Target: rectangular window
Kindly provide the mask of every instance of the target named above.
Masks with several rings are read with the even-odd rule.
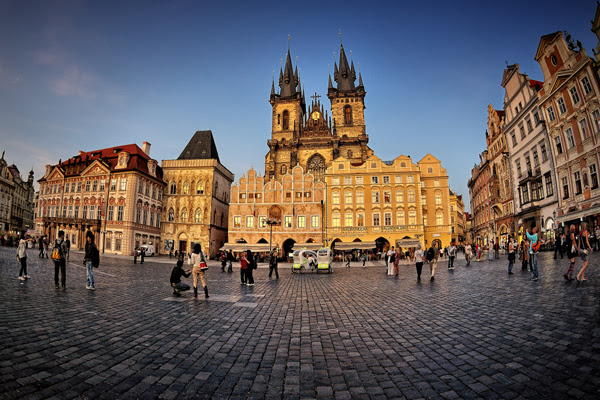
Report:
[[[364,226],[364,214],[362,213],[358,213],[357,216],[357,226],[362,227]]]
[[[377,204],[380,202],[379,195],[379,191],[375,191],[373,192],[372,193],[372,203]]]
[[[359,204],[364,204],[364,192],[362,191],[358,191],[356,194],[356,203]]]
[[[332,204],[335,205],[339,205],[340,203],[340,193],[336,191],[332,193]]]
[[[108,212],[107,219],[110,221],[114,220],[113,219],[114,210],[114,206],[113,205],[109,205],[108,208]]]
[[[518,178],[519,177],[523,176],[522,175],[521,167],[520,162],[520,160],[516,160],[515,163],[517,171]]]
[[[304,216],[298,216],[297,227],[300,228],[306,228],[306,217]]]
[[[585,95],[587,95],[592,92],[592,87],[589,80],[587,76],[586,76],[581,80],[582,86],[583,86]]]
[[[259,216],[259,228],[265,228],[267,225],[266,220],[267,222],[266,216]]]
[[[353,201],[352,200],[352,192],[350,191],[346,191],[344,194],[344,201],[345,205],[351,205]]]
[[[534,111],[533,116],[534,114],[534,123],[536,127],[539,125],[540,121],[539,115],[538,111]]]
[[[284,227],[287,228],[291,228],[292,226],[292,216],[291,216],[287,215],[289,216],[284,216]]]
[[[411,203],[415,203],[416,199],[415,197],[415,193],[414,189],[410,188],[412,189],[408,189],[408,202]]]
[[[373,226],[380,226],[380,214],[378,213],[374,213],[373,216]]]
[[[349,227],[353,226],[353,215],[350,213],[346,213],[345,216],[345,221],[344,226]]]
[[[88,209],[87,205],[84,205],[82,211],[82,219],[87,219],[87,213]]]
[[[596,133],[600,132],[600,111],[598,110],[594,110],[592,113],[592,115],[595,127]]]
[[[126,186],[127,180],[126,178],[121,178],[120,183],[120,190],[122,191],[126,190]]]
[[[67,207],[65,204],[62,208],[62,217],[65,218],[66,218],[67,212]]]
[[[399,211],[396,216],[397,222],[396,220],[397,225],[405,225],[405,215],[404,211]]]
[[[391,192],[388,191],[384,191],[384,203],[391,203]]]
[[[573,86],[569,91],[571,95],[572,101],[573,99],[573,104],[577,104],[580,100],[577,90],[575,86]]]
[[[340,179],[339,181],[339,177],[333,177],[332,180],[332,185],[339,185]]]
[[[303,195],[303,193],[301,192],[296,192],[296,197],[297,199],[301,199]]]
[[[71,185],[71,192],[75,192],[75,183],[74,181]]]
[[[585,140],[589,137],[588,134],[587,126],[587,122],[585,118],[579,121],[580,128],[582,135],[582,139]]]
[[[100,180],[100,186],[99,190],[102,191],[106,190],[105,189],[105,185],[106,183],[105,179],[101,179],[103,180]]]
[[[551,122],[555,120],[555,116],[554,111],[552,106],[547,107],[548,117],[550,121]]]
[[[414,176],[412,175],[408,175],[407,178],[407,183],[414,183]]]
[[[233,224],[234,228],[240,228],[241,226],[241,216],[234,216],[233,219]]]
[[[155,199],[156,197],[156,188],[154,185],[152,188],[152,199]]]
[[[72,216],[72,212],[73,206],[69,205],[68,208],[67,217],[71,218]]]
[[[95,207],[94,205],[90,205],[89,210],[89,218],[91,219],[95,219]]]
[[[546,149],[545,143],[541,143],[540,145],[542,157],[542,162],[546,162],[548,158],[547,152]]]
[[[118,206],[117,217],[117,221],[123,221],[123,206],[121,205]],[[159,216],[157,216],[157,227],[159,224]]]
[[[398,189],[397,191],[396,189],[396,201],[397,205],[400,205],[404,203],[403,195],[403,191],[402,189]]]
[[[531,197],[532,201],[537,201],[538,199],[538,187],[536,182],[532,182],[531,185]]]
[[[160,228],[160,213],[157,213],[156,216],[156,227],[159,228]]]
[[[521,139],[525,139],[526,137],[525,129],[524,128],[522,124],[521,125],[520,123],[519,128]]]
[[[351,185],[352,183],[352,177],[350,176],[346,176],[348,177],[344,177],[344,185]]]
[[[253,228],[254,226],[254,216],[247,216],[246,219],[246,228]]]
[[[423,217],[423,224],[424,226],[428,226],[428,218],[426,214]]]
[[[162,190],[160,189],[158,189],[158,192],[157,197],[158,201],[162,201]]]
[[[528,184],[526,184],[521,187],[522,191],[522,195],[523,203],[529,203],[529,195]]]
[[[79,207],[77,204],[74,209],[74,218],[79,218]]]
[[[77,182],[77,192],[81,192],[82,190],[82,182]]]
[[[90,191],[91,182],[90,181],[86,181],[85,186],[85,191],[88,192]]]
[[[372,176],[371,179],[371,183],[374,184],[378,184],[379,182],[379,180],[377,176]]]
[[[311,193],[312,192],[308,191],[304,193],[304,197],[307,198],[311,198],[312,196],[311,197]],[[258,193],[257,196],[257,198],[260,198],[260,195],[262,194]]]
[[[443,213],[436,213],[436,225],[439,226],[443,225]]]
[[[594,189],[598,188],[598,178],[596,164],[593,164],[589,166],[590,178],[591,176],[592,189]]]
[[[385,214],[384,212],[384,225],[387,226],[391,226],[392,224],[392,214],[390,212],[386,212]]]
[[[338,213],[333,213],[332,216],[332,227],[340,227],[340,214]]]
[[[397,183],[402,183],[402,176],[400,175],[396,175],[394,178],[394,182]]]
[[[94,179],[92,187],[92,191],[95,191],[93,192],[97,191],[98,186],[98,182],[99,181],[95,180]]]
[[[136,223],[140,224],[141,222],[141,208],[138,207],[136,210]]]
[[[318,228],[319,226],[319,216],[317,215],[312,215],[311,218],[311,228]]]
[[[115,240],[115,251],[121,251],[121,247],[122,239],[118,238],[116,239]]]
[[[383,183],[385,184],[389,184],[390,182],[390,177],[388,176],[383,176]]]
[[[566,133],[567,140],[568,144],[568,148],[570,149],[576,146],[575,145],[575,144],[573,132],[571,128],[568,128],[565,133]]]
[[[69,191],[69,186],[68,182],[65,186],[65,193],[68,193]]]
[[[562,114],[566,112],[566,106],[563,98],[558,98],[557,102],[559,109],[560,113]]]
[[[555,139],[555,143],[557,154],[559,155],[563,153],[562,145],[560,136],[556,136]]]
[[[144,185],[143,181],[140,181],[139,184],[138,188],[138,192],[139,194],[143,194],[144,189]]]
[[[150,226],[154,226],[154,214],[155,216],[154,212],[151,212],[150,215]]]
[[[146,225],[147,225],[148,219],[148,211],[149,210],[145,209],[143,211],[143,224]]]
[[[544,197],[544,194],[543,183],[540,179],[537,183],[538,189],[538,197],[541,201]]]
[[[434,187],[440,187],[440,182],[439,180],[435,180],[434,183]]]
[[[356,184],[358,185],[362,185],[363,183],[363,176],[356,176],[355,179]]]
[[[535,167],[539,167],[539,161],[538,154],[537,150],[534,149],[532,153],[533,155],[533,159],[534,165]]]
[[[529,155],[525,155],[526,167],[527,172],[530,174],[532,169],[531,166],[531,161]]]
[[[565,199],[569,198],[569,190],[567,177],[563,177],[562,179],[563,193],[563,199]]]
[[[117,181],[116,179],[111,179],[110,187],[110,191],[116,191]]]
[[[527,132],[529,135],[533,130],[532,124],[530,118],[527,118],[525,122],[526,122]]]
[[[416,225],[416,211],[409,211],[409,225]]]
[[[575,194],[578,195],[582,193],[582,189],[581,176],[579,171],[575,172],[574,171],[575,190]]]
[[[552,178],[550,173],[548,173],[545,175],[546,187],[546,192],[548,196],[549,197],[553,195],[553,191]]]

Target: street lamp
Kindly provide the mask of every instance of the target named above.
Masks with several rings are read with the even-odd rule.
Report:
[[[273,226],[277,226],[281,224],[281,220],[279,219],[271,218],[267,218],[266,220],[266,224],[270,226],[270,238],[269,242],[270,246],[269,254],[271,257],[272,247],[272,234]]]

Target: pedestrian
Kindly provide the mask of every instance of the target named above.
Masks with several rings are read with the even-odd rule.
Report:
[[[394,257],[395,253],[393,245],[387,252],[386,255],[386,259],[387,275],[389,276],[393,275],[394,272],[393,267]]]
[[[536,226],[532,230],[533,235],[529,233],[529,230],[526,231],[526,235],[528,239],[529,243],[529,251],[530,263],[532,270],[532,280],[537,281],[539,276],[538,275],[538,267],[537,260],[536,256],[540,246],[540,242],[538,242],[538,236],[537,234],[538,230]]]
[[[575,258],[579,255],[579,242],[577,239],[575,232],[576,227],[573,223],[572,225],[570,225],[568,234],[565,241],[567,250],[567,257],[571,260],[567,271],[563,276],[568,281],[574,280],[572,276],[574,271],[575,262]]]
[[[252,254],[251,250],[247,250],[246,252],[246,256],[248,263],[248,267],[246,271],[246,275],[247,281],[248,286],[254,286],[253,270],[257,268],[257,261],[253,254]]]
[[[472,256],[472,249],[471,245],[467,242],[465,246],[465,254],[466,264],[467,266],[470,265],[470,261]]]
[[[416,251],[414,253],[414,257],[412,262],[416,265],[417,276],[417,280],[420,281],[421,277],[422,269],[424,261],[424,253],[422,249],[421,248],[421,244],[418,244],[417,247]]]
[[[44,248],[44,253],[46,258],[48,258],[48,252],[49,242],[49,238],[46,236],[44,236],[44,242],[43,240]]]
[[[276,279],[279,279],[277,253],[278,253],[277,249],[275,249],[270,253],[269,264],[269,279],[271,279],[273,271],[274,272],[275,272]]]
[[[181,282],[181,278],[182,276],[186,278],[190,277],[191,271],[189,270],[184,271],[182,267],[183,265],[183,260],[178,260],[175,267],[173,269],[170,278],[170,283],[173,288],[173,297],[180,297],[182,291],[186,291],[190,289],[190,286],[186,284]],[[195,297],[197,297],[197,289],[195,292]]]
[[[193,248],[193,251],[189,260],[189,264],[193,265],[192,269],[194,290],[194,297],[197,297],[198,291],[198,278],[200,278],[201,283],[203,287],[205,294],[205,298],[209,298],[205,275],[208,268],[206,261],[206,258],[204,254],[201,250],[201,247],[200,243],[196,243]]]
[[[227,264],[227,255],[225,251],[222,251],[221,254],[220,258],[221,260],[221,267],[222,273],[225,272],[225,268]]]
[[[55,275],[54,273],[55,288],[58,289],[59,287],[59,270],[60,272],[60,280],[62,289],[66,291],[66,262],[65,258],[66,250],[66,244],[64,239],[65,233],[61,229],[58,234],[58,238],[54,242],[52,254],[52,258],[54,262],[55,266]]]
[[[363,268],[367,268],[366,267],[367,256],[366,253],[364,253],[361,255],[361,259],[363,264]]]
[[[65,259],[68,260],[69,260],[70,251],[71,243],[68,237],[68,235],[65,240],[66,246],[66,250]]]
[[[508,273],[509,275],[513,275],[512,270],[513,267],[515,262],[516,257],[515,252],[516,248],[516,244],[514,243],[513,239],[510,235],[508,238],[508,262],[509,260],[508,269]]]
[[[491,261],[493,260],[493,244],[494,246],[493,240],[489,242],[488,243],[488,260]]]
[[[134,264],[137,264],[137,260],[139,253],[140,255],[140,250],[141,249],[137,248],[135,249],[134,250]]]
[[[397,276],[398,276],[399,271],[399,267],[400,255],[401,254],[399,249],[397,249],[394,255],[394,259],[393,263],[394,267],[394,275]]]
[[[432,245],[428,250],[426,256],[427,262],[428,262],[430,266],[431,274],[430,281],[434,281],[434,279],[435,271],[438,259],[440,255],[440,252],[434,244],[432,244]]]
[[[345,258],[346,258],[346,267],[349,268],[350,268],[350,265],[352,258],[351,254],[347,254]]]
[[[86,239],[84,259],[83,262],[86,267],[87,279],[86,289],[91,290],[95,290],[95,282],[93,272],[93,267],[98,267],[99,263],[99,252],[94,242],[94,235],[92,231],[86,231]]]
[[[589,233],[587,227],[587,222],[582,222],[582,228],[579,235],[579,254],[581,259],[583,263],[580,271],[576,277],[579,282],[586,281],[585,276],[585,271],[587,267],[589,262],[587,259],[589,253],[593,251],[589,241]]]
[[[456,256],[456,248],[454,242],[451,242],[451,243],[447,250],[448,252],[448,270],[454,270],[454,260]]]
[[[407,249],[405,253],[406,265],[410,265],[411,264],[410,249]]]
[[[40,236],[38,241],[39,253],[38,257],[41,258],[45,257],[44,256],[44,243],[43,238],[44,237]]]
[[[144,262],[145,253],[145,249],[146,248],[142,247],[140,249],[140,264],[143,264]]]
[[[248,262],[246,255],[246,252],[242,252],[241,256],[240,257],[240,269],[241,285],[246,285],[247,281],[246,272],[249,267]]]
[[[496,240],[494,244],[494,257],[495,259],[499,259],[499,243],[497,239]]]
[[[228,254],[227,252],[228,269],[228,273],[233,273],[232,262],[236,260],[235,259],[234,254],[233,256],[232,250],[229,250]]]
[[[30,238],[23,232],[21,235],[18,245],[16,253],[17,259],[20,263],[19,280],[25,280],[30,278],[27,272],[27,254],[26,250],[27,246],[27,242],[34,241]]]
[[[521,254],[522,267],[522,271],[528,271],[529,269],[529,256],[528,251],[529,245],[528,241],[526,237],[523,237],[520,248]]]

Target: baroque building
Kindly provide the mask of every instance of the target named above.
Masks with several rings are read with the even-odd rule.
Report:
[[[472,218],[471,219],[472,239],[473,243],[480,245],[487,245],[489,240],[494,237],[494,232],[492,228],[492,222],[491,197],[489,182],[491,175],[487,149],[480,154],[480,162],[474,166],[471,172],[471,177],[468,181]]]
[[[450,215],[451,232],[452,236],[451,241],[452,241],[458,244],[462,244],[466,241],[467,235],[466,219],[465,214],[464,207],[464,203],[462,196],[450,191],[449,199]]]
[[[541,68],[544,76],[544,85],[538,93],[538,106],[542,110],[551,145],[558,188],[558,206],[557,221],[565,224],[578,223],[586,219],[594,226],[598,225],[598,217],[600,213],[600,190],[598,176],[600,133],[600,110],[599,97],[600,89],[594,67],[594,60],[589,57],[579,43],[575,43],[569,36],[558,31],[541,37],[535,57]],[[598,12],[593,27],[597,35]]]
[[[553,159],[545,125],[538,103],[537,93],[541,90],[543,83],[529,78],[526,74],[520,73],[519,64],[508,65],[504,72],[502,82],[505,91],[504,102],[505,118],[504,131],[506,135],[512,186],[511,190],[514,196],[514,230],[520,242],[525,229],[529,229],[533,226],[538,226],[545,235],[546,240],[552,238],[555,226],[557,202],[557,190]]]
[[[150,143],[144,142],[142,150],[135,144],[131,144],[87,152],[81,151],[76,155],[55,165],[47,165],[45,175],[38,181],[40,185],[36,226],[51,239],[57,237],[58,231],[63,230],[70,240],[73,248],[83,249],[85,242],[85,234],[89,230],[94,232],[99,251],[132,256],[134,249],[143,244],[160,244],[160,216],[162,212],[162,200],[164,185],[161,168],[156,160],[150,158]]]
[[[27,181],[22,178],[19,170],[15,164],[8,165],[4,157],[4,151],[0,159],[0,232],[3,231],[15,234],[34,229],[33,217],[34,209],[34,201],[35,191],[33,186],[34,178],[34,173],[32,169],[29,173]]]
[[[227,239],[229,212],[230,190],[234,175],[221,164],[212,132],[209,130],[196,132],[176,160],[162,160],[162,169],[167,186],[163,199],[164,211],[161,229],[165,253],[176,249],[183,252],[190,252],[195,243],[200,243],[204,252],[214,258]]]

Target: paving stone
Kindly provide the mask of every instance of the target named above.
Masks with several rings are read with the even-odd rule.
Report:
[[[266,267],[256,270],[256,287],[240,287],[238,274],[221,274],[216,261],[208,273],[211,297],[194,299],[190,292],[172,298],[168,283],[172,262],[156,257],[134,267],[129,258],[106,257],[96,275],[97,291],[87,292],[81,252],[73,251],[67,270],[69,290],[54,291],[52,261],[31,256],[27,262],[32,279],[21,284],[16,278],[18,270],[12,249],[0,246],[0,398],[170,399],[175,398],[237,399],[272,398],[364,399],[403,398],[487,399],[592,398],[598,397],[600,334],[596,324],[600,315],[600,254],[592,253],[586,284],[567,282],[561,277],[568,265],[562,260],[553,260],[550,253],[540,253],[541,279],[534,284],[527,273],[507,276],[505,255],[498,261],[482,261],[467,268],[461,255],[453,272],[441,269],[434,282],[417,283],[413,269],[402,265],[398,278],[385,276],[383,262],[373,262],[366,268],[335,268],[334,275],[292,274],[281,269],[280,280],[268,280]]]

